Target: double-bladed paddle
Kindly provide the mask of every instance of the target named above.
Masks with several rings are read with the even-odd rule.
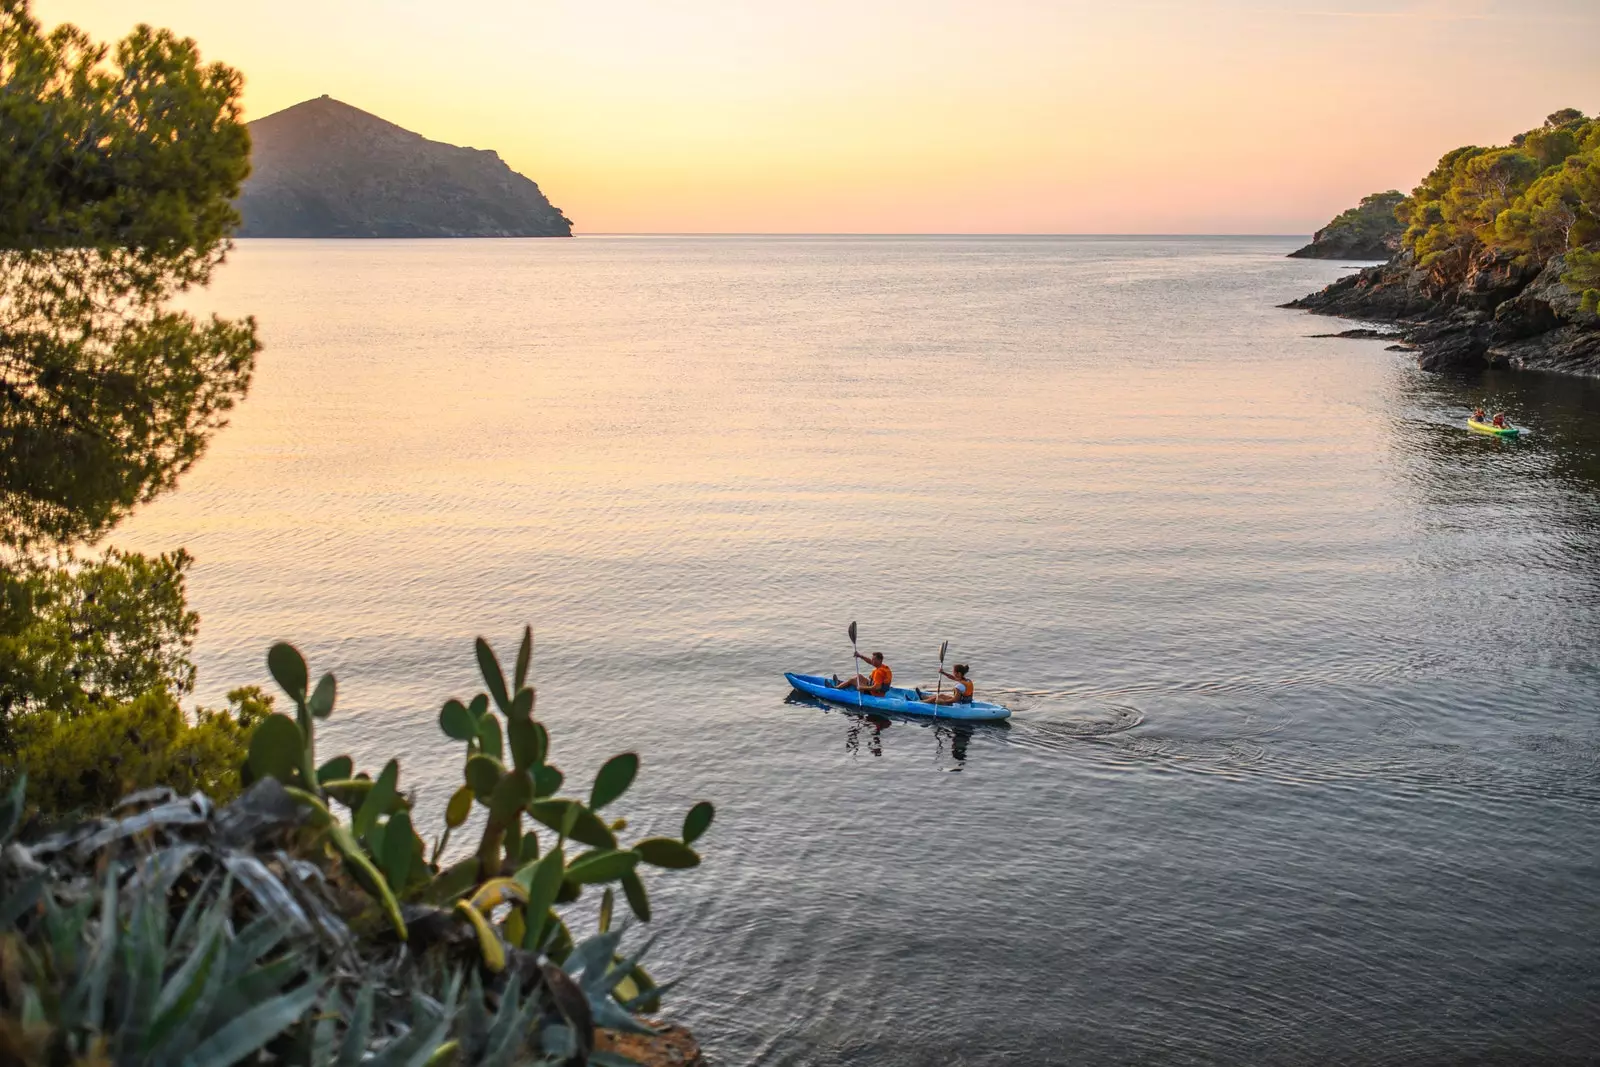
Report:
[[[848,627],[848,635],[852,645],[853,657],[851,664],[851,674],[857,678],[856,690],[858,698],[858,710],[863,704],[859,684],[859,670],[857,666],[859,654],[857,647],[857,625],[856,621],[851,621]]]
[[[936,698],[933,704],[933,713],[934,717],[939,717],[940,697],[942,696],[943,664],[945,660],[948,647],[948,640],[942,642],[939,654],[938,683],[936,689]]]

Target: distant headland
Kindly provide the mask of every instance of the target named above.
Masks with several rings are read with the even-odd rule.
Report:
[[[551,204],[535,182],[511,169],[494,151],[460,147],[431,140],[325,95],[250,122],[252,172],[235,204],[243,218],[237,236],[318,238],[568,237],[573,223]]]
[[[1289,254],[1290,258],[1308,258],[1354,260],[1386,260],[1399,251],[1405,228],[1395,216],[1395,210],[1407,199],[1402,193],[1393,190],[1364,197],[1358,206],[1345,211],[1316,232],[1311,243]]]
[[[1439,370],[1505,365],[1600,376],[1600,121],[1569,107],[1550,115],[1541,126],[1518,135],[1506,147],[1461,147],[1446,154],[1410,195],[1393,202],[1394,229],[1401,231],[1392,257],[1285,306],[1349,318],[1398,323],[1402,347],[1415,352],[1422,369]],[[1379,212],[1379,197],[1397,197],[1394,193],[1370,197],[1319,233],[1317,244],[1343,220]]]

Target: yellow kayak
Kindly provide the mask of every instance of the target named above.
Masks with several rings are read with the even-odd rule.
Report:
[[[1469,429],[1475,432],[1502,437],[1517,437],[1522,429],[1512,426],[1498,427],[1490,423],[1482,422],[1469,417],[1468,422]]]

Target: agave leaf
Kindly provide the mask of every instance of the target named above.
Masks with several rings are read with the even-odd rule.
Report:
[[[375,987],[371,980],[363,983],[356,995],[355,1007],[341,1045],[337,1067],[359,1067],[365,1054],[370,1038],[373,1015]]]
[[[241,852],[228,852],[222,858],[224,867],[235,880],[248,891],[267,916],[299,933],[312,934],[312,922],[297,900],[260,859],[253,855]]]
[[[336,681],[333,673],[325,673],[318,682],[314,690],[306,702],[308,711],[316,718],[328,718],[333,708],[336,694]]]
[[[230,982],[235,980],[258,961],[272,951],[284,938],[287,930],[273,917],[265,913],[236,934],[228,948],[228,958],[224,976]]]
[[[646,1024],[612,1000],[608,994],[604,996],[590,996],[589,1001],[595,1027],[646,1035],[658,1033],[655,1029]]]
[[[278,993],[293,980],[305,973],[305,961],[298,953],[292,953],[272,962],[238,974],[225,983],[206,1025],[207,1030],[213,1030]],[[229,953],[229,970],[233,971],[238,964],[237,953]]]
[[[507,1038],[520,1039],[521,1035],[513,1027],[520,1015],[522,995],[520,973],[513,972],[502,995],[501,1001],[491,1021],[486,1035],[487,1055],[494,1056],[502,1044],[506,1042]]]
[[[9,929],[24,914],[34,907],[39,900],[45,883],[45,875],[37,875],[25,881],[0,902],[0,930]]]
[[[587,985],[587,980],[603,975],[614,956],[623,934],[621,929],[591,936],[576,946],[561,968],[569,975],[579,980],[580,985]]]
[[[224,952],[226,901],[224,896],[221,907],[213,906],[203,922],[204,937],[199,950],[164,987],[156,1007],[156,1020],[146,1038],[150,1061],[158,1063],[171,1063],[198,1039],[224,984],[222,959]],[[197,959],[200,963],[190,972],[189,963]],[[189,972],[181,985],[176,981]]]
[[[255,1053],[293,1024],[312,1007],[321,991],[321,980],[312,980],[295,990],[275,997],[246,1011],[196,1045],[184,1060],[185,1067],[214,1067],[234,1064]]]
[[[639,758],[636,753],[626,752],[608,759],[597,773],[591,792],[589,808],[596,811],[623,795],[635,779],[639,766]]]
[[[657,986],[652,984],[645,988],[635,997],[621,1003],[624,1009],[633,1013],[651,1013],[659,1011],[662,996],[677,986],[681,980],[675,979]]]
[[[391,759],[385,766],[352,820],[351,831],[358,838],[366,837],[375,825],[379,816],[387,812],[390,802],[395,798],[399,772],[398,760]]]
[[[177,927],[173,932],[169,942],[174,946],[181,946],[185,944],[192,933],[199,928],[201,919],[209,913],[209,892],[217,876],[213,873],[208,873],[200,885],[193,892]],[[224,879],[224,894],[231,892],[232,881],[231,877]]]
[[[307,698],[306,692],[309,680],[308,671],[304,658],[294,646],[280,642],[272,646],[268,654],[269,671],[280,686],[298,705],[305,705]]]
[[[480,636],[475,643],[475,647],[480,669],[490,694],[494,699],[497,706],[504,715],[510,712],[510,702],[502,670],[494,653],[486,640]]]
[[[85,988],[87,998],[83,1013],[86,1026],[91,1032],[102,1031],[105,1022],[106,994],[115,959],[120,929],[117,880],[120,865],[113,863],[108,864],[100,904],[100,928],[88,966]]]
[[[701,801],[693,806],[685,817],[682,830],[682,840],[685,845],[691,845],[709,829],[715,814],[714,806],[708,801]]]
[[[423,1008],[415,1008],[414,1017],[420,1018],[404,1036],[393,1042],[375,1057],[365,1062],[364,1067],[426,1067],[437,1058],[446,1045],[453,1018],[454,1011],[437,1007]]]
[[[609,931],[612,925],[615,902],[615,891],[608,887],[603,894],[597,921],[597,929],[602,933]]]

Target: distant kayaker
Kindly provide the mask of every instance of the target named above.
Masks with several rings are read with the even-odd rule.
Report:
[[[1488,417],[1486,414],[1484,409],[1480,406],[1475,409],[1472,417],[1474,421],[1481,422],[1486,422]]]
[[[1497,428],[1505,428],[1507,425],[1506,417],[1504,412],[1498,412],[1493,416],[1492,424]]]
[[[974,685],[969,676],[970,666],[965,664],[954,664],[953,673],[940,670],[939,674],[955,683],[955,690],[948,693],[920,694],[923,702],[943,705],[972,703],[974,698]]]
[[[873,652],[870,657],[855,652],[855,659],[872,664],[871,676],[859,675],[838,684],[838,688],[857,691],[876,696],[883,696],[892,684],[892,670],[884,661],[882,652]]]

